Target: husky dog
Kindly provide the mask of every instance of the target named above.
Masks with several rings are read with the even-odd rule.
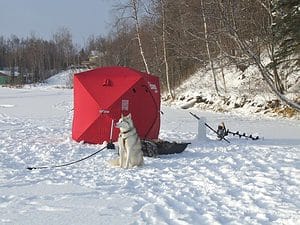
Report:
[[[116,159],[110,161],[111,164],[115,166],[119,166],[122,168],[130,168],[135,166],[139,166],[143,165],[143,155],[141,143],[140,139],[138,136],[131,117],[131,114],[130,114],[126,116],[121,115],[121,117],[115,126],[120,129],[120,132],[118,140],[119,152],[119,157]]]

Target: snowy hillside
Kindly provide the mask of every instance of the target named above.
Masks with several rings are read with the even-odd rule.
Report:
[[[212,72],[209,70],[201,69],[187,80],[179,87],[175,90],[176,94],[176,98],[175,101],[166,100],[164,104],[171,105],[175,105],[182,108],[188,108],[192,107],[196,109],[210,110],[220,112],[227,112],[240,115],[246,115],[250,113],[255,113],[259,115],[265,115],[275,117],[279,116],[300,119],[300,113],[281,105],[276,96],[270,92],[268,87],[262,80],[260,73],[255,66],[250,66],[243,72],[232,65],[233,66],[224,67],[223,71],[225,80],[225,86],[222,77],[221,69],[217,69],[217,83],[221,96],[218,96],[215,90],[214,85]],[[292,74],[289,74],[288,81],[285,85],[289,88],[290,93],[288,97],[295,100],[300,104],[300,72]]]
[[[52,225],[65,224],[80,225],[85,224],[92,225],[105,224],[142,225],[147,224],[168,225],[219,224],[266,225],[281,225],[300,224],[300,120],[258,118],[245,110],[244,117],[231,114],[204,112],[195,107],[191,111],[200,116],[205,116],[208,124],[216,128],[223,120],[230,130],[251,133],[265,138],[256,141],[240,139],[232,136],[227,137],[230,143],[216,140],[216,135],[207,129],[207,140],[201,141],[197,139],[197,121],[185,110],[172,107],[162,107],[160,139],[172,141],[187,141],[191,143],[183,153],[152,158],[145,158],[145,166],[128,170],[113,168],[106,162],[117,155],[114,150],[104,150],[94,157],[68,167],[30,171],[25,168],[31,166],[55,165],[80,159],[100,149],[104,145],[93,145],[78,143],[71,139],[73,96],[73,89],[56,88],[59,82],[52,79],[53,85],[15,89],[0,87],[0,225],[39,225],[43,224]]]
[[[53,86],[59,88],[72,88],[73,86],[73,76],[74,74],[82,72],[88,70],[86,69],[70,69],[61,72],[53,76],[46,80],[46,84],[50,86]]]

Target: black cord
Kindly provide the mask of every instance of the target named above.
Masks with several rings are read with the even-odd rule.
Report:
[[[80,162],[89,158],[97,154],[106,148],[108,147],[106,146],[101,149],[97,151],[92,154],[85,157],[81,159],[71,162],[59,165],[49,166],[32,167],[27,167],[28,170],[41,169],[49,169],[62,167],[67,166]]]

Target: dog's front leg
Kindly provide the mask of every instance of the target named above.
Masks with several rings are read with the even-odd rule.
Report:
[[[124,155],[123,150],[121,145],[119,145],[119,165],[122,169]]]
[[[126,163],[125,167],[126,169],[129,168],[129,165],[131,157],[131,152],[129,148],[128,149],[128,145],[125,150],[126,152]]]
[[[120,163],[120,167],[123,168],[126,155],[125,153],[125,149],[124,144],[122,138],[120,138],[119,141],[119,155],[120,159],[119,157]]]

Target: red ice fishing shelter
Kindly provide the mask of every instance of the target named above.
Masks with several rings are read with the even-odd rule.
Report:
[[[110,140],[112,121],[117,122],[121,116],[121,114],[126,115],[131,113],[134,124],[138,134],[141,139],[157,139],[160,127],[160,90],[158,77],[129,68],[125,67],[104,67],[79,73],[74,75],[74,111],[72,131],[72,138],[78,142],[82,141],[95,144]],[[118,128],[113,127],[112,132],[112,140],[116,142],[119,132]]]

